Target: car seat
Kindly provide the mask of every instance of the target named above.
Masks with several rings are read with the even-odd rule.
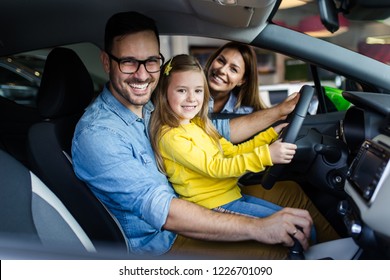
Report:
[[[9,153],[25,165],[28,166],[28,159],[26,147],[26,143],[29,127],[34,123],[41,121],[41,119],[36,108],[26,106],[15,102],[4,97],[0,96],[0,146]]]
[[[96,249],[89,237],[62,203],[40,180],[21,163],[5,151],[0,150],[0,231],[2,240],[17,240],[26,244],[39,244],[47,248],[66,248],[75,252],[95,252]]]
[[[92,78],[79,57],[73,50],[61,47],[53,49],[48,55],[43,74],[37,102],[38,109],[43,121],[33,124],[29,130],[28,139],[28,148],[30,168],[59,198],[65,205],[97,247],[104,246],[108,243],[115,245],[127,251],[127,241],[121,228],[116,220],[91,191],[85,183],[78,179],[73,170],[70,156],[71,144],[75,127],[84,110],[93,98],[94,92]]]

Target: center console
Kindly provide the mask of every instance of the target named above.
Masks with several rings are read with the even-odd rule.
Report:
[[[344,222],[349,232],[357,244],[364,248],[368,248],[381,251],[386,255],[390,251],[387,244],[390,244],[390,216],[389,212],[390,196],[390,166],[389,162],[390,156],[390,137],[385,135],[379,135],[371,140],[367,140],[362,144],[358,153],[349,168],[345,185],[345,191],[349,195],[349,199],[341,202],[339,206],[339,212],[344,215]]]

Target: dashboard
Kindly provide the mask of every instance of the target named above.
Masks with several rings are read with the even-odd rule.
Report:
[[[362,92],[344,92],[343,96],[354,105],[348,109],[340,126],[340,137],[347,145],[350,151],[351,155],[356,155],[362,144],[366,139],[371,139],[380,134],[386,124],[386,119],[390,112],[390,95]]]
[[[390,256],[390,216],[388,212],[388,205],[390,201],[390,124],[389,120],[390,112],[390,95],[358,92],[344,92],[343,96],[354,105],[347,112],[340,126],[342,139],[347,145],[350,151],[350,163],[345,182],[344,189],[348,198],[339,204],[339,212],[344,215],[343,219],[348,231],[358,245],[369,250],[374,250],[386,259]]]
[[[370,259],[381,258],[390,259],[390,217],[388,207],[390,203],[390,167],[389,163],[390,155],[390,94],[382,94],[367,92],[349,92],[343,92],[343,97],[353,104],[346,112],[337,112],[326,114],[326,118],[320,114],[306,117],[304,127],[301,131],[296,143],[298,147],[294,160],[283,173],[283,179],[292,179],[298,181],[310,194],[313,201],[320,207],[325,205],[325,212],[329,218],[337,221],[335,225],[342,232],[352,236],[355,242],[367,252],[372,253]],[[251,176],[239,179],[242,184],[257,184],[261,177],[256,174],[247,174]],[[333,211],[333,205],[339,209]]]

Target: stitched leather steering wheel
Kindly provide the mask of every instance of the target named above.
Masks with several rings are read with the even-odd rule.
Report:
[[[279,139],[282,139],[282,142],[295,143],[299,132],[302,126],[304,120],[306,116],[313,96],[315,91],[312,86],[304,85],[300,90],[300,97],[298,102],[295,108],[288,116],[286,120],[289,124],[279,135]],[[262,178],[261,183],[264,188],[268,190],[272,188],[275,183],[282,173],[286,165],[282,164],[276,164],[272,166],[267,168]]]

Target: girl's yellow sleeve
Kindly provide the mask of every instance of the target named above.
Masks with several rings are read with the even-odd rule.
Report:
[[[250,140],[247,141],[237,145],[235,145],[224,138],[221,138],[220,142],[225,156],[229,157],[237,155],[251,152],[257,147],[264,145],[270,144],[277,139],[278,135],[275,130],[271,127],[265,131],[258,134]]]
[[[262,145],[258,147],[252,147],[251,151],[247,153],[239,153],[230,157],[225,157],[215,144],[212,143],[207,135],[189,135],[185,133],[178,133],[173,129],[164,135],[161,140],[159,145],[161,153],[163,157],[166,170],[170,170],[174,171],[179,165],[187,168],[195,173],[217,178],[222,178],[237,177],[241,176],[247,172],[259,172],[265,169],[265,166],[273,165],[271,159],[269,152],[268,145]]]

